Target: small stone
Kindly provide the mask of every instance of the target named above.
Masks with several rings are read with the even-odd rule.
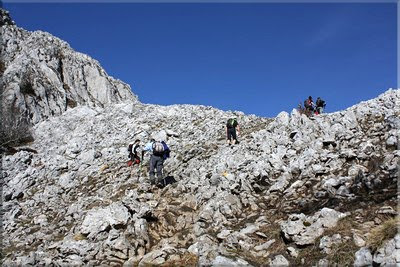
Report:
[[[395,245],[396,249],[400,249],[400,235],[398,234],[397,234],[394,239],[395,241]]]
[[[288,247],[287,250],[289,255],[295,258],[297,258],[299,254],[298,253],[297,249],[296,249],[292,247]]]
[[[360,247],[364,247],[366,244],[365,240],[359,235],[355,233],[353,233],[353,239],[356,246]]]
[[[221,231],[217,236],[217,238],[221,239],[223,240],[227,238],[227,237],[231,232],[232,231],[228,230],[225,229]]]
[[[259,245],[254,248],[256,251],[267,250],[275,241],[275,239],[273,239],[271,240],[266,242],[260,245]]]
[[[289,261],[282,255],[278,255],[276,256],[271,260],[270,261],[270,266],[289,266]]]
[[[397,215],[397,212],[390,206],[384,206],[382,207],[378,210],[375,212],[378,214],[384,214],[393,215]]]
[[[358,267],[368,266],[372,266],[372,255],[370,251],[367,247],[364,247],[362,248],[356,252],[355,256],[355,260],[354,265]]]

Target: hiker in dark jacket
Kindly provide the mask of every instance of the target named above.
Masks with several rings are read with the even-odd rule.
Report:
[[[237,139],[237,135],[241,134],[240,133],[240,128],[236,118],[229,118],[227,122],[225,127],[226,131],[228,145],[233,145],[238,142]]]
[[[148,151],[152,152],[150,159],[150,168],[149,173],[150,183],[152,184],[156,184],[162,181],[163,177],[163,167],[164,161],[168,158],[170,154],[170,150],[167,145],[164,141],[159,142],[152,139],[150,143],[148,143],[144,149],[144,151]],[[157,173],[157,180],[155,177],[155,170]]]
[[[130,144],[128,148],[130,161],[131,161],[132,165],[139,164],[141,161],[139,155],[140,144],[140,140],[138,139],[132,144]]]
[[[315,105],[313,101],[312,96],[309,96],[304,102],[304,107],[307,113],[307,114],[311,115],[315,109]]]
[[[138,139],[136,140],[135,141],[135,146],[133,148],[133,164],[139,164],[141,161],[139,154],[140,146],[140,140]]]
[[[324,109],[326,105],[325,101],[323,100],[319,97],[318,97],[316,101],[316,110],[317,114],[319,114],[323,113]]]

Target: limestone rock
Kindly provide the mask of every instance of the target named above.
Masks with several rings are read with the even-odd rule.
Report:
[[[328,208],[324,208],[319,212],[318,212],[313,216],[306,216],[303,214],[292,214],[287,221],[280,224],[281,229],[284,234],[285,238],[290,241],[294,241],[298,245],[310,245],[314,243],[314,240],[323,234],[324,230],[335,226],[338,220],[346,216],[345,214],[336,211]]]
[[[104,208],[96,208],[89,211],[84,220],[81,227],[81,233],[88,234],[89,237],[93,237],[100,232],[107,230],[110,226],[112,227],[120,225],[126,225],[130,216],[127,208],[118,203],[114,203]]]
[[[362,248],[356,252],[354,266],[360,267],[365,266],[372,266],[372,255],[369,249],[365,247]]]
[[[289,261],[282,255],[278,255],[274,257],[270,262],[270,266],[289,266]]]
[[[396,240],[400,240],[400,234],[397,234],[395,238],[392,239],[385,242],[384,246],[383,246],[377,250],[373,257],[373,263],[382,266],[392,266],[399,265],[400,263],[400,249],[396,248]]]
[[[242,259],[235,259],[235,260],[222,256],[217,256],[212,263],[212,266],[216,266],[214,267],[221,266],[252,266],[246,261]]]
[[[83,54],[76,52],[65,42],[45,32],[38,31],[29,32],[15,26],[5,11],[1,8],[0,33],[1,37],[0,44],[0,60],[5,63],[2,79],[4,86],[2,101],[3,108],[16,108],[34,123],[62,113],[78,105],[98,106],[102,107],[109,104],[127,101],[137,102],[137,97],[133,95],[128,85],[107,75],[98,62]]]

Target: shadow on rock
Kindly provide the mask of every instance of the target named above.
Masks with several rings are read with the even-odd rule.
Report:
[[[163,188],[170,184],[176,183],[177,182],[174,177],[175,176],[166,176],[165,178],[161,180],[158,186],[161,188]]]

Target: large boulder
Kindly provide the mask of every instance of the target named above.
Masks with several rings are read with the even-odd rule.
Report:
[[[129,212],[127,208],[121,204],[114,203],[104,208],[95,208],[89,211],[82,223],[80,230],[82,234],[86,234],[89,237],[93,237],[100,232],[104,231],[112,227],[119,225],[126,225],[130,216]]]

